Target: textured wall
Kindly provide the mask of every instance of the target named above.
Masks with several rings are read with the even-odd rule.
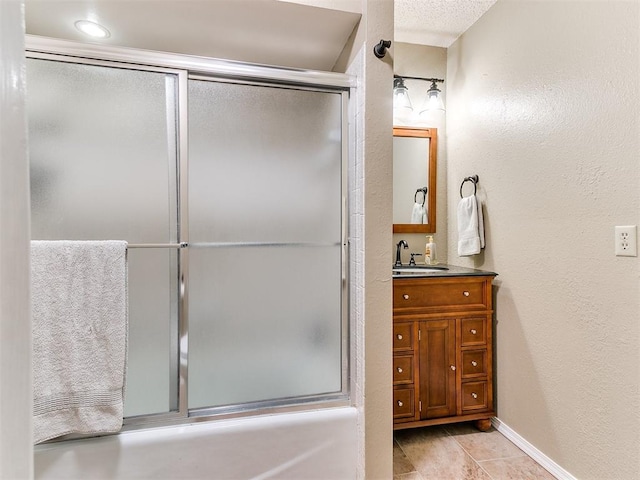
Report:
[[[26,147],[26,119],[24,109],[25,80],[24,75],[24,26],[22,1],[0,2],[0,116],[0,478],[6,479],[29,478],[33,475],[31,356],[31,335],[29,289],[29,178]]]
[[[640,2],[585,2],[499,1],[448,50],[448,96],[449,262],[497,271],[497,406],[500,419],[579,479],[640,479],[640,413],[639,258],[614,257],[614,225],[640,224]],[[480,192],[486,201],[487,249],[480,257],[461,259],[456,256],[456,219],[457,189],[464,175],[479,174]]]
[[[363,272],[364,278],[364,355],[355,360],[364,362],[365,380],[364,388],[365,408],[365,476],[367,480],[392,478],[392,359],[391,272],[387,263],[392,221],[391,206],[392,191],[390,182],[391,174],[392,137],[388,134],[392,129],[392,93],[389,87],[392,83],[393,67],[392,57],[388,55],[382,60],[375,57],[372,50],[381,38],[388,39],[393,38],[393,0],[364,0],[362,26],[366,33],[364,47],[364,70],[358,84],[364,92],[364,107],[360,114],[362,128],[359,147],[362,155],[362,192],[364,219],[362,235],[364,250]]]
[[[352,399],[359,410],[358,423],[359,458],[358,479],[386,479],[392,477],[392,350],[391,275],[388,260],[388,248],[391,238],[391,173],[392,137],[388,133],[392,128],[391,90],[393,67],[391,51],[381,60],[373,55],[373,47],[379,40],[393,38],[393,4],[391,0],[362,0],[362,20],[347,43],[335,69],[356,76],[358,87],[355,91],[355,121],[350,127],[350,137],[356,141],[352,146],[355,162],[350,164],[349,172],[350,242],[350,264],[352,281],[350,285],[351,361]]]

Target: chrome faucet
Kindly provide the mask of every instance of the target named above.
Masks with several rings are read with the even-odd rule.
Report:
[[[408,249],[408,245],[406,241],[404,240],[400,240],[400,241],[397,245],[396,256],[395,265],[393,266],[398,267],[402,266],[401,257],[401,253],[400,251],[401,247],[405,249]]]

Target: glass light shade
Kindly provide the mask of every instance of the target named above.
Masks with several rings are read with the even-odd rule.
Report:
[[[428,96],[420,112],[420,115],[427,113],[431,111],[438,111],[436,110],[444,111],[445,107],[440,94],[440,90],[436,87],[435,82],[427,92]]]
[[[395,112],[402,111],[414,111],[409,97],[408,90],[404,84],[403,78],[394,78],[393,101],[393,107]]]
[[[393,107],[395,111],[399,109],[404,110],[404,109],[412,111],[413,109],[408,93],[407,88],[405,87],[398,87],[394,89],[394,94]]]

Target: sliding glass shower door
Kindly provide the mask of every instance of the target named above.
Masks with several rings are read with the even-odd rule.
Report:
[[[30,159],[32,238],[38,240],[125,240],[132,244],[160,245],[177,242],[177,184],[176,115],[177,73],[147,69],[117,68],[100,62],[76,63],[62,62],[43,56],[27,59],[27,109],[29,121],[29,155]],[[161,413],[177,410],[178,361],[177,354],[178,319],[177,250],[164,248],[136,248],[128,251],[129,291],[129,329],[125,416]]]
[[[195,80],[189,80],[189,212],[189,407],[193,409],[340,392],[342,385],[341,371],[342,243],[342,124],[343,100],[340,93]]]
[[[73,58],[61,55],[32,53],[27,62],[27,75],[33,240],[124,240],[128,242],[129,333],[124,414],[130,424],[183,422],[190,417],[323,400],[345,400],[347,391],[346,252],[345,200],[346,116],[348,93],[343,89],[189,75],[188,70]]]

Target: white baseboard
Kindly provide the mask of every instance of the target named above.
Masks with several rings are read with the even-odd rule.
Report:
[[[577,480],[576,478],[557,464],[524,438],[503,422],[496,417],[492,418],[492,426],[522,450],[529,456],[559,480]]]

